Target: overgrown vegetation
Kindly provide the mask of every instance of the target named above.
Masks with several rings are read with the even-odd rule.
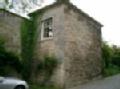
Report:
[[[15,72],[20,73],[21,71],[21,66],[22,68],[21,64],[21,61],[20,61],[18,56],[12,52],[7,51],[5,48],[4,44],[5,44],[4,40],[0,38],[0,75],[9,76],[15,75],[11,73]]]
[[[45,56],[43,61],[41,66],[41,64],[40,63],[38,67],[40,71],[41,69],[44,74],[44,79],[42,83],[42,85],[49,84],[50,81],[49,81],[51,77],[52,76],[54,71],[57,66],[58,62],[57,64],[57,59],[55,57]],[[42,66],[44,67],[41,67]]]
[[[102,55],[104,62],[104,66],[103,75],[105,76],[109,76],[120,73],[120,48],[116,46],[110,46],[105,42],[104,41],[102,48]]]
[[[33,67],[34,60],[37,60],[34,58],[35,52],[34,54],[37,40],[37,26],[38,28],[37,23],[38,25],[37,21],[37,17],[38,17],[36,14],[31,16],[31,21],[25,19],[22,24],[21,27],[21,43],[22,49],[21,54],[23,65],[24,68],[22,69],[24,69],[22,75],[23,73],[23,77],[24,79],[29,81],[32,77],[32,73],[34,73],[34,66]],[[31,70],[32,68],[33,70]]]
[[[47,86],[35,85],[30,85],[30,89],[60,89],[54,86]]]

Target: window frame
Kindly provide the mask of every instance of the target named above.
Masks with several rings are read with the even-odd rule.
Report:
[[[53,33],[53,17],[50,17],[41,21],[41,40],[46,40],[53,39],[54,34]],[[52,32],[52,36],[46,37],[44,36],[45,30],[45,21],[52,19],[50,20],[52,20],[51,24]]]

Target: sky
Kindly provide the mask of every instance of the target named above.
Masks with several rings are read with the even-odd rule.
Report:
[[[96,20],[100,22],[103,26],[104,24],[104,27],[102,27],[102,36],[103,40],[108,42],[110,45],[114,45],[112,44],[120,46],[120,0],[72,0],[70,1],[80,9],[84,11],[84,12],[88,14]],[[46,0],[47,1],[43,2],[47,4],[52,2],[55,0]]]

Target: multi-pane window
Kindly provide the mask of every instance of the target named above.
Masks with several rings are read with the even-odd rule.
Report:
[[[48,18],[50,19],[45,19],[47,20],[43,21],[43,38],[46,38],[53,37],[53,33],[52,24],[52,18]]]

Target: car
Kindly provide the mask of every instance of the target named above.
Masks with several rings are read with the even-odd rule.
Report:
[[[18,79],[19,78],[7,77],[0,77],[0,89],[28,89],[29,87],[27,83],[26,82],[26,81]]]

